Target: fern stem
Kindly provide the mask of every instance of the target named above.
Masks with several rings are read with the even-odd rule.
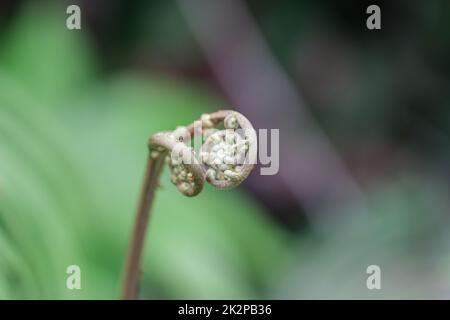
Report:
[[[125,276],[123,282],[122,293],[121,298],[124,300],[136,299],[138,288],[139,268],[148,224],[152,205],[159,178],[163,167],[165,154],[161,154],[156,157],[152,157],[151,151],[148,156],[145,175],[136,215],[132,237],[129,247],[125,270]]]

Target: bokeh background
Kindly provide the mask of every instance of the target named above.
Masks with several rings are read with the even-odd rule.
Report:
[[[146,158],[146,140],[152,133],[190,122],[203,113],[226,107],[241,111],[259,128],[280,128],[280,170],[276,176],[261,176],[258,168],[240,188],[228,192],[208,187],[196,198],[183,197],[171,184],[166,170],[158,193],[144,253],[139,298],[308,299],[450,298],[450,151],[450,1],[380,1],[382,30],[370,31],[366,28],[366,8],[371,2],[358,1],[146,0],[21,1],[3,0],[0,4],[0,299],[114,299],[119,296],[123,265]],[[66,29],[67,5],[78,4],[82,11],[82,31]],[[366,267],[373,264],[381,266],[381,290],[366,289]],[[66,289],[66,267],[75,264],[81,266],[81,290]]]

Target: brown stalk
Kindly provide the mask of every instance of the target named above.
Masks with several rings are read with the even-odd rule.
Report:
[[[159,178],[164,162],[164,155],[159,155],[156,158],[149,154],[147,161],[145,176],[134,225],[133,236],[130,244],[126,262],[124,283],[121,298],[125,300],[136,299],[137,287],[139,275],[139,267],[148,223],[152,204]]]

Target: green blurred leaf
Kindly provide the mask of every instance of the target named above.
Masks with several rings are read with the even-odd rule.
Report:
[[[92,82],[92,78],[95,73],[95,60],[81,31],[67,30],[66,25],[66,8],[61,4],[56,5],[48,2],[41,3],[32,3],[24,6],[22,11],[0,43],[0,71],[7,73],[22,84],[37,98],[41,99],[43,107],[59,107],[72,99],[83,90],[89,87]]]

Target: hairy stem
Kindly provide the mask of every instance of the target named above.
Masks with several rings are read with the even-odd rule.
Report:
[[[129,247],[125,270],[125,276],[123,281],[123,285],[121,298],[125,300],[135,299],[137,295],[140,262],[148,223],[151,209],[160,174],[162,170],[165,155],[161,154],[156,157],[152,157],[151,151],[147,161],[146,171],[136,215],[132,237]]]

